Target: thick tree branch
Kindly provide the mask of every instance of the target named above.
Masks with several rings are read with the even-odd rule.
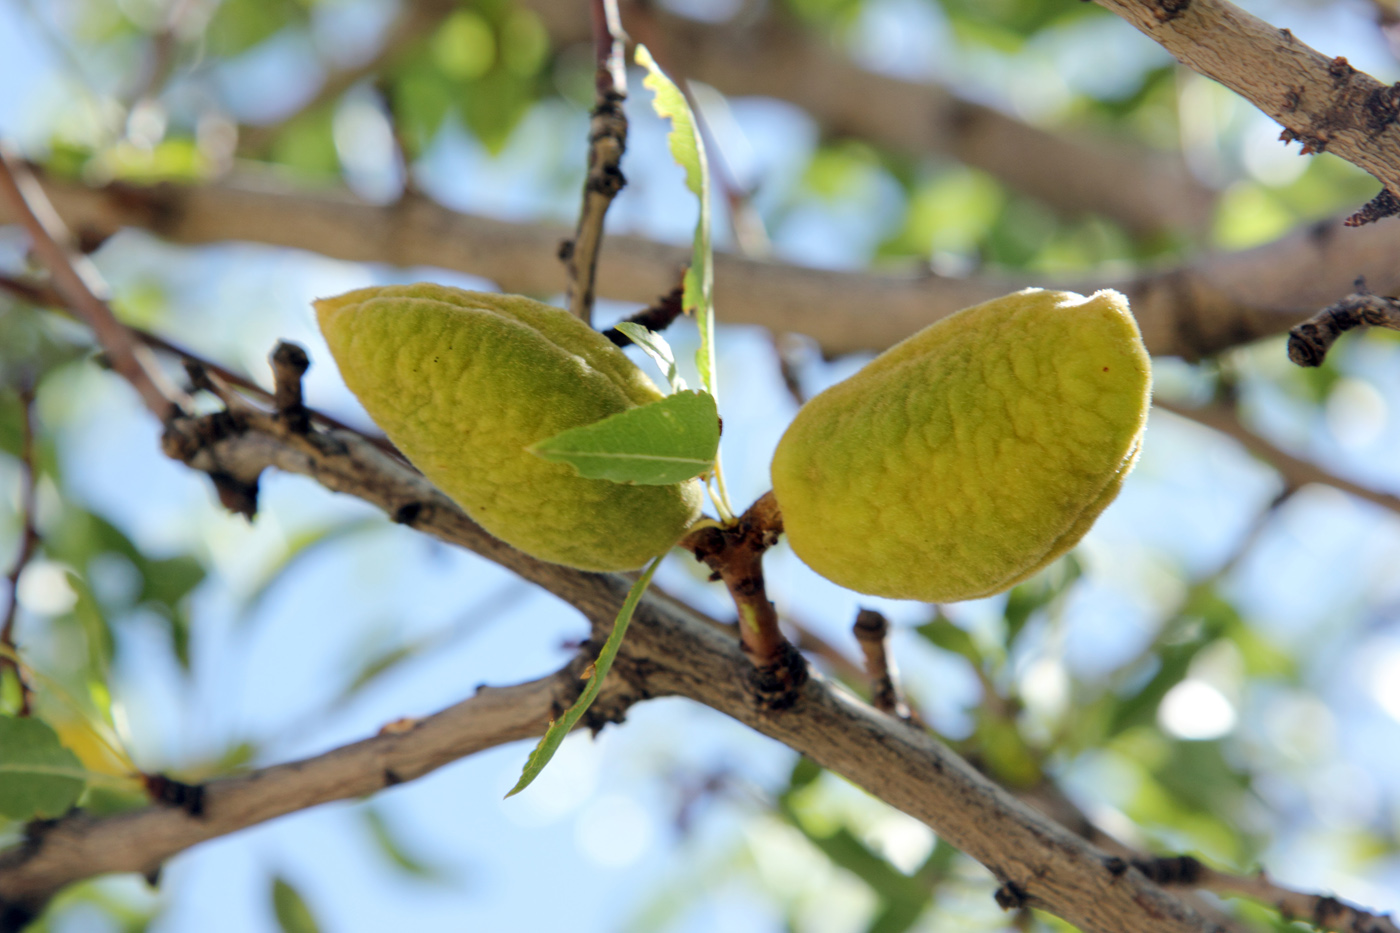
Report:
[[[1204,255],[1181,266],[1135,273],[1016,276],[992,274],[958,278],[918,274],[840,272],[718,254],[715,289],[721,320],[811,335],[827,353],[881,350],[951,312],[1031,284],[1086,292],[1110,286],[1127,293],[1151,353],[1198,358],[1281,331],[1351,291],[1359,274],[1380,294],[1400,292],[1400,225],[1384,224],[1350,230],[1328,222],[1299,230],[1265,246],[1239,252]],[[568,233],[559,227],[513,223],[459,214],[420,198],[386,208],[366,204],[345,194],[316,194],[248,178],[196,186],[166,185],[144,188],[115,185],[95,188],[49,179],[43,184],[60,212],[86,238],[109,236],[124,227],[144,228],[174,242],[189,244],[244,240],[309,250],[345,260],[448,268],[488,277],[508,291],[545,296],[563,291],[566,281],[553,250]],[[636,237],[611,236],[603,250],[600,273],[609,298],[647,303],[670,291],[690,251]],[[13,222],[16,216],[0,204],[0,222]]]
[[[108,818],[95,818],[79,812],[36,830],[26,843],[0,854],[0,915],[35,914],[60,888],[77,880],[109,872],[154,873],[167,858],[202,841],[222,836],[273,818],[327,802],[359,797],[421,776],[455,760],[498,745],[543,734],[548,722],[578,694],[578,675],[586,662],[582,657],[556,674],[511,687],[481,687],[474,696],[431,716],[388,724],[374,737],[316,756],[213,781],[203,786],[203,808],[197,816],[182,808],[158,805]],[[635,698],[620,679],[612,681],[594,706],[616,718]]]
[[[1378,201],[1363,222],[1400,211],[1400,85],[1388,87],[1351,67],[1345,58],[1328,58],[1296,39],[1287,29],[1279,29],[1223,0],[1096,0],[1165,47],[1184,64],[1234,90],[1285,127],[1282,139],[1302,141],[1304,153],[1330,151],[1380,179],[1389,195],[1384,207]]]
[[[707,704],[796,749],[926,823],[948,841],[989,867],[1022,904],[1046,909],[1089,931],[1205,931],[1213,926],[1134,870],[1121,871],[1100,851],[1015,799],[926,733],[879,713],[823,680],[808,680],[792,708],[778,713],[757,704],[745,677],[750,666],[733,636],[659,593],[644,598],[613,674],[638,697],[677,694]],[[341,432],[292,434],[269,415],[245,412],[172,420],[167,431],[165,450],[199,469],[249,477],[270,466],[311,476],[328,488],[357,495],[425,532],[484,554],[574,605],[601,631],[610,625],[629,585],[624,577],[585,573],[536,561],[489,537],[426,481],[355,436]],[[11,900],[40,903],[62,883],[108,868],[98,854],[57,847],[49,857],[68,867],[51,867],[37,880],[24,873],[33,855],[21,850],[0,862],[0,887]],[[115,832],[105,837],[108,847],[142,847],[138,834]],[[383,768],[374,767],[369,787],[383,786]]]
[[[665,46],[657,52],[678,75],[700,80],[731,96],[762,95],[791,101],[810,113],[828,133],[863,139],[899,152],[945,154],[987,172],[1016,189],[1070,215],[1101,213],[1139,235],[1171,230],[1201,230],[1209,224],[1216,195],[1192,177],[1180,157],[1067,129],[1051,133],[987,107],[961,99],[938,85],[900,80],[862,69],[832,45],[779,15],[722,24],[703,23],[669,13],[658,3],[628,2],[623,9],[628,21],[648,24],[647,35],[664,36]],[[556,46],[586,41],[590,33],[583,5],[571,0],[522,0],[542,17]]]

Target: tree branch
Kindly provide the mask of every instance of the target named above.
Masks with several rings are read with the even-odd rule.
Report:
[[[1283,141],[1301,140],[1304,153],[1330,151],[1380,179],[1385,189],[1364,217],[1356,214],[1356,222],[1368,222],[1400,211],[1400,84],[1390,88],[1351,67],[1344,57],[1328,58],[1296,39],[1287,29],[1279,29],[1223,0],[1096,0],[1166,48],[1184,64],[1234,90],[1284,127]]]
[[[1148,923],[1163,933],[1203,932],[1211,926],[1182,902],[1132,870],[1115,871],[1103,853],[1012,797],[926,733],[881,714],[817,677],[806,682],[792,708],[777,713],[757,703],[745,676],[751,667],[733,636],[660,593],[644,597],[614,670],[615,690],[627,685],[636,696],[679,694],[709,705],[794,748],[931,826],[940,836],[989,867],[1002,882],[1017,891],[1023,904],[1046,909],[1089,931],[1135,932]],[[578,607],[601,633],[610,625],[630,583],[624,577],[586,573],[534,560],[491,538],[425,480],[354,435],[338,432],[292,433],[269,415],[249,411],[172,419],[164,449],[198,469],[247,477],[271,466],[311,476],[329,489],[355,494],[425,532],[485,555]],[[25,874],[31,856],[21,850],[0,861],[0,890],[25,903],[41,903],[61,884],[111,867],[96,851],[66,861],[67,847],[56,847],[50,858],[68,864],[64,874],[52,867],[41,875]],[[106,845],[128,852],[148,843],[108,821],[97,821],[109,832]],[[383,786],[383,770],[375,764],[366,789]],[[187,821],[178,815],[167,818],[188,834]]]
[[[627,98],[626,70],[624,59],[625,38],[618,15],[616,0],[590,0],[595,51],[595,104],[590,117],[588,160],[579,218],[573,238],[565,243],[560,252],[569,274],[567,301],[568,311],[591,325],[595,295],[598,259],[603,240],[603,226],[609,206],[627,183],[620,166],[626,148],[628,123],[622,104]]]
[[[647,33],[665,37],[664,60],[678,72],[734,96],[762,95],[788,100],[805,109],[830,135],[858,137],[901,153],[950,155],[1069,215],[1103,214],[1136,234],[1203,229],[1210,223],[1216,194],[1193,178],[1180,157],[1069,129],[1055,133],[1024,123],[986,106],[963,100],[938,85],[901,80],[862,69],[829,43],[778,15],[721,24],[703,23],[670,13],[657,3],[630,2],[624,9],[628,20],[650,25]],[[572,0],[522,0],[542,17],[556,47],[586,41],[590,32],[582,6]]]
[[[1310,461],[1286,452],[1244,425],[1233,407],[1219,403],[1197,408],[1190,408],[1155,398],[1154,406],[1218,431],[1238,442],[1250,453],[1274,467],[1288,488],[1295,489],[1313,483],[1327,485],[1400,514],[1400,496],[1379,491],[1339,476]]]
[[[1150,353],[1198,358],[1281,331],[1351,291],[1359,274],[1380,294],[1400,292],[1400,269],[1392,259],[1400,250],[1400,224],[1347,229],[1330,222],[1303,228],[1265,246],[1240,252],[1207,254],[1175,268],[1067,276],[991,274],[959,278],[917,274],[840,272],[717,254],[716,298],[723,320],[809,334],[830,354],[883,349],[951,312],[1032,284],[1086,292],[1113,286],[1128,295]],[[147,187],[116,185],[94,188],[47,178],[45,187],[58,209],[85,238],[102,237],[128,226],[147,229],[170,241],[189,244],[242,240],[309,250],[344,260],[447,268],[489,277],[507,291],[531,294],[560,293],[567,282],[553,254],[567,232],[558,227],[507,222],[460,214],[422,199],[386,207],[368,205],[345,194],[318,194],[246,178],[194,186],[169,184]],[[688,249],[635,237],[610,236],[601,257],[600,275],[610,298],[648,304],[673,288],[678,270],[689,260]],[[0,223],[16,217],[0,202]]]
[[[109,872],[154,873],[168,857],[201,842],[322,803],[363,796],[419,777],[460,758],[513,741],[538,736],[578,692],[578,676],[585,662],[581,657],[553,675],[511,687],[481,687],[474,696],[427,718],[388,723],[377,736],[307,759],[277,765],[203,784],[203,807],[198,816],[178,807],[157,805],[103,819],[78,812],[36,829],[24,844],[0,854],[0,915],[35,915],[59,889],[77,880]],[[595,705],[617,717],[634,699],[620,679],[613,679]]]

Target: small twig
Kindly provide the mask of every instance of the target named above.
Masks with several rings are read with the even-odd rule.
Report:
[[[678,285],[669,292],[658,299],[656,303],[628,317],[625,321],[639,324],[654,332],[663,331],[679,317],[684,314],[683,301],[683,285]],[[615,326],[602,334],[619,347],[631,346],[632,341]]]
[[[9,650],[0,653],[0,671],[8,669],[14,673],[20,689],[19,716],[28,716],[31,710],[32,690],[17,659],[17,647],[14,637],[18,606],[18,581],[41,543],[35,520],[37,475],[34,446],[34,412],[35,388],[31,381],[19,387],[21,438],[19,455],[20,485],[19,509],[22,527],[19,552],[7,577],[9,588],[9,603],[0,626],[0,647]]]
[[[1286,452],[1246,427],[1233,407],[1219,403],[1197,408],[1190,408],[1160,399],[1153,399],[1154,406],[1191,420],[1225,434],[1238,442],[1253,455],[1270,464],[1277,470],[1288,489],[1296,489],[1311,483],[1327,485],[1400,514],[1400,496],[1379,491],[1336,475],[1309,461]]]
[[[801,655],[781,632],[775,607],[767,597],[762,566],[762,554],[776,543],[782,531],[782,520],[774,495],[770,492],[761,497],[733,524],[726,527],[708,526],[689,535],[680,543],[713,570],[712,579],[722,580],[733,598],[739,615],[739,631],[743,650],[753,664],[750,679],[754,695],[762,707],[771,710],[786,709],[795,703],[801,686],[808,680],[807,666]]]
[[[1340,301],[1321,310],[1307,320],[1289,329],[1288,354],[1292,362],[1303,367],[1320,367],[1332,345],[1345,332],[1360,327],[1369,326],[1400,330],[1400,299],[1378,296],[1359,291]]]
[[[39,183],[21,160],[0,142],[0,199],[21,222],[31,237],[33,251],[52,277],[55,287],[65,303],[90,326],[111,360],[114,369],[136,389],[148,409],[163,423],[180,411],[173,394],[148,352],[116,318],[106,303],[97,296],[90,282],[101,281],[88,259],[74,254],[59,244],[70,241],[70,236]]]
[[[872,705],[880,711],[907,721],[911,718],[910,707],[905,703],[898,685],[895,664],[888,651],[889,624],[885,616],[878,611],[861,608],[852,629],[864,656],[866,674],[869,678]]]
[[[223,381],[264,402],[275,404],[275,395],[247,377],[226,368],[182,346],[137,326],[127,325],[128,329],[139,342],[152,349],[195,364]],[[42,283],[0,274],[0,290],[8,291],[29,303],[54,309],[71,317],[77,317],[66,305],[56,290]],[[407,465],[407,460],[385,436],[367,432],[349,425],[332,416],[307,406],[305,410],[311,420],[330,428],[356,433],[386,453]]]
[[[287,341],[279,341],[269,358],[274,375],[275,391],[274,395],[275,415],[292,433],[305,434],[310,428],[309,413],[303,402],[302,377],[309,367],[309,359],[303,347]]]
[[[1131,865],[1152,881],[1165,887],[1180,887],[1209,890],[1218,894],[1244,896],[1273,906],[1287,921],[1300,920],[1311,924],[1319,929],[1344,933],[1400,933],[1400,927],[1388,916],[1375,914],[1331,896],[1305,893],[1276,884],[1262,871],[1253,876],[1242,876],[1216,870],[1188,855],[1147,859],[1131,859]]]
[[[588,166],[578,224],[573,238],[561,247],[560,254],[569,272],[568,309],[585,322],[590,322],[595,295],[597,266],[606,211],[627,182],[619,166],[626,147],[628,123],[621,105],[627,95],[624,56],[625,40],[615,0],[592,0],[591,5],[597,65],[595,76],[595,106],[591,114]]]

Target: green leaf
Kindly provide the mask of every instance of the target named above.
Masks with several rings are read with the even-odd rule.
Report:
[[[650,356],[658,365],[670,385],[673,392],[682,392],[687,390],[687,385],[678,372],[673,351],[663,336],[635,322],[623,321],[616,325],[617,329]]]
[[[293,886],[281,877],[276,877],[273,882],[272,901],[279,928],[285,933],[319,933],[319,928],[312,913],[303,898]]]
[[[19,820],[60,817],[72,807],[84,789],[86,773],[76,755],[61,744],[55,730],[38,719],[0,716],[0,815]]]
[[[718,417],[713,396],[703,392],[680,392],[644,406],[629,409],[589,425],[567,430],[528,448],[535,454],[549,461],[569,463],[584,477],[641,485],[671,485],[707,472],[713,465],[719,441]]]
[[[438,868],[423,861],[411,853],[398,838],[393,828],[380,810],[367,806],[362,812],[368,830],[381,854],[394,866],[409,875],[425,880],[436,880],[441,878],[442,873]]]
[[[519,780],[506,797],[513,796],[528,787],[548,763],[565,737],[574,727],[600,692],[602,683],[614,661],[634,612],[662,559],[658,557],[651,562],[631,588],[615,620],[613,629],[599,653],[587,685],[574,705],[559,719],[551,722],[547,731],[527,760]]]
[[[682,92],[659,67],[645,46],[638,44],[634,59],[649,72],[643,84],[654,93],[653,108],[660,117],[671,120],[672,130],[667,139],[673,160],[685,170],[687,186],[699,200],[699,214],[694,237],[691,263],[684,278],[683,306],[686,312],[695,314],[700,336],[700,347],[697,351],[696,360],[704,387],[717,398],[717,379],[714,361],[713,259],[710,228],[710,204],[708,164],[693,114]]]
[[[930,622],[917,627],[915,631],[937,647],[964,657],[976,667],[981,668],[983,656],[969,633],[956,625],[944,615],[940,614]]]

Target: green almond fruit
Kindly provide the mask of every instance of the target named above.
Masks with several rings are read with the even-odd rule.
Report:
[[[926,328],[880,355],[857,374],[814,397],[801,409],[779,443],[772,465],[773,488],[791,547],[814,571],[845,587],[871,595],[945,603],[989,596],[1022,581],[1073,547],[1117,494],[1137,456],[1150,405],[1151,363],[1124,295],[1104,290],[1087,298],[1073,293],[1028,289],[957,312]]]
[[[664,397],[656,387],[612,342],[566,311],[521,296],[472,292],[436,284],[367,288],[315,302],[319,324],[346,383],[378,425],[417,468],[492,535],[539,559],[592,571],[630,570],[670,548],[700,514],[703,490],[698,479],[661,486],[629,485],[581,477],[572,466],[546,461],[527,450],[536,442]]]

